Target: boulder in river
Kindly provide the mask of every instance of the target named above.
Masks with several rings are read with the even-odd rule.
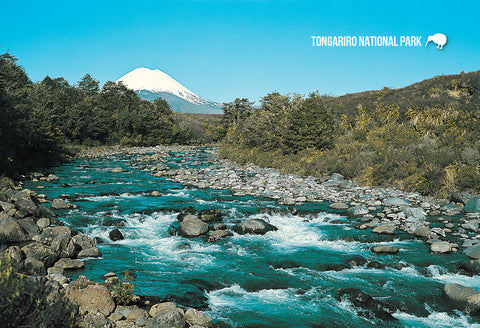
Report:
[[[460,268],[471,274],[478,275],[480,272],[480,260],[472,260],[465,262],[460,265]]]
[[[204,234],[208,232],[209,227],[208,224],[199,219],[195,217],[191,217],[187,215],[180,224],[179,231],[180,234],[186,237],[197,237]]]
[[[473,197],[467,201],[466,205],[465,203],[464,211],[468,213],[475,213],[480,212],[480,196],[475,196]]]
[[[260,234],[262,235],[270,231],[274,231],[278,230],[276,227],[260,219],[248,219],[234,226],[233,229],[235,232],[242,235],[247,234]]]
[[[469,247],[464,250],[464,253],[471,258],[476,259],[480,259],[480,243],[478,243],[474,245]]]
[[[389,254],[397,253],[399,252],[399,248],[395,246],[391,245],[375,245],[377,246],[373,246],[371,250],[375,253],[391,253]]]
[[[115,173],[120,173],[127,172],[126,170],[121,167],[114,167],[116,168],[112,168],[110,171],[110,172]]]
[[[368,311],[359,311],[358,314],[371,319],[377,318],[386,321],[394,321],[398,320],[389,313],[394,311],[391,306],[380,301],[374,299],[374,298],[358,289],[353,288],[349,288],[340,291],[339,298],[346,297],[356,306]],[[391,312],[387,312],[388,309]]]
[[[458,307],[459,307],[468,312],[478,312],[480,309],[480,291],[477,290],[470,287],[466,287],[456,283],[452,284],[448,284],[444,286],[444,291],[448,299],[454,303]]]
[[[117,229],[113,229],[113,230],[109,232],[109,238],[113,241],[121,240],[125,239],[122,233]]]
[[[425,226],[418,226],[415,230],[414,232],[415,236],[420,237],[429,237],[431,233],[431,231],[429,227]]]

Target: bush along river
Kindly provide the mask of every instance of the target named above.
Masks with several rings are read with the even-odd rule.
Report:
[[[134,277],[135,294],[153,296],[176,303],[180,307],[198,309],[210,316],[218,327],[480,327],[480,277],[476,275],[480,270],[479,218],[480,199],[467,194],[454,194],[450,200],[437,200],[391,189],[360,187],[336,173],[326,180],[282,174],[278,170],[239,165],[217,158],[214,149],[187,147],[156,147],[93,151],[54,169],[55,180],[39,175],[25,183],[25,188],[35,191],[48,208],[50,203],[66,226],[95,240],[102,256],[84,258],[85,268],[69,273],[72,280],[83,274],[93,281],[103,281],[107,272],[120,274],[128,269]]]

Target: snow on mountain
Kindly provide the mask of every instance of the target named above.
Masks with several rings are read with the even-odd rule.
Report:
[[[138,68],[126,74],[116,81],[117,82],[121,81],[125,86],[138,92],[139,91],[146,90],[155,93],[169,93],[179,97],[193,104],[200,105],[218,105],[211,101],[205,100],[186,88],[167,74],[157,69],[152,70],[144,67],[142,68]]]

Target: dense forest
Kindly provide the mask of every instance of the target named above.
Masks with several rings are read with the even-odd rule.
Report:
[[[196,137],[188,128],[179,127],[181,119],[174,120],[174,114],[165,100],[159,98],[153,102],[142,100],[131,90],[119,83],[108,81],[100,88],[99,82],[87,74],[75,85],[71,85],[63,78],[52,78],[48,76],[38,83],[33,83],[21,67],[16,63],[17,59],[8,53],[0,54],[0,174],[12,175],[52,164],[58,161],[76,146],[80,145],[91,146],[115,144],[147,146],[160,144],[187,143]]]
[[[384,88],[378,91],[371,91],[337,97],[321,96],[316,92],[305,98],[298,95],[269,94],[261,99],[259,108],[254,108],[249,99],[238,99],[224,106],[223,126],[226,136],[221,143],[220,155],[242,163],[251,162],[261,165],[279,168],[286,172],[295,172],[319,177],[336,172],[343,174],[347,178],[358,180],[362,185],[392,186],[397,188],[444,197],[457,190],[480,190],[480,71],[452,76],[440,76],[399,89]]]

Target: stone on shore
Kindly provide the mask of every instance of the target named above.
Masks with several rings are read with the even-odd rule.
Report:
[[[452,246],[449,242],[445,241],[435,241],[437,242],[433,242],[430,247],[431,252],[438,253],[447,253],[451,252],[453,247]]]
[[[232,229],[237,233],[242,235],[247,234],[258,234],[263,235],[268,232],[270,231],[274,231],[278,230],[276,227],[260,219],[248,219],[239,224],[235,225]]]
[[[77,303],[79,306],[80,313],[91,313],[100,312],[105,316],[107,316],[115,310],[115,303],[113,298],[110,293],[109,289],[104,284],[91,282],[83,276],[81,276],[67,288],[66,294],[68,299]]]
[[[90,247],[92,248],[87,248],[82,250],[77,254],[77,258],[97,257],[101,257],[102,255],[100,251],[97,247]]]
[[[150,316],[153,317],[163,314],[164,314],[173,310],[177,310],[177,306],[172,302],[162,302],[164,303],[159,303],[152,306],[149,312]]]
[[[387,198],[383,200],[383,204],[386,205],[408,205],[411,203],[407,200],[402,198],[394,197],[392,198]]]
[[[363,205],[357,205],[353,207],[350,207],[347,211],[348,214],[353,216],[357,216],[364,215],[369,213],[369,211],[367,207]]]
[[[27,237],[21,225],[12,218],[10,217],[6,217],[4,218],[0,218],[0,244],[4,244],[19,243],[27,240]]]
[[[467,201],[466,205],[465,203],[464,211],[468,213],[476,213],[480,212],[480,196],[475,196],[473,197]]]
[[[62,268],[66,270],[74,270],[84,268],[85,265],[83,261],[67,258],[61,258],[56,262],[54,266]]]
[[[185,320],[184,316],[177,310],[175,309],[170,311],[156,316],[150,321],[146,324],[146,328],[185,328]]]
[[[27,245],[22,248],[22,250],[25,254],[28,259],[33,259],[38,260],[44,263],[46,267],[50,267],[56,262],[58,258],[58,254],[55,252],[48,246],[41,243],[35,243],[35,242]]]
[[[380,225],[376,227],[372,230],[373,233],[386,234],[394,234],[396,229],[396,226],[391,224],[383,224],[385,225]]]
[[[194,309],[190,308],[185,313],[185,321],[191,326],[197,325],[203,327],[213,327],[212,318],[209,317],[202,312],[198,311]]]
[[[336,202],[329,205],[329,208],[333,209],[342,210],[347,210],[349,207],[349,205],[345,203],[341,202]]]
[[[199,236],[207,233],[209,228],[208,224],[199,219],[195,217],[186,216],[180,224],[179,231],[180,234],[186,237],[197,237]]]
[[[76,208],[78,207],[74,204],[69,203],[64,200],[60,198],[55,198],[51,203],[51,205],[53,209],[69,209]]]
[[[415,229],[414,233],[416,236],[421,237],[429,237],[431,233],[431,231],[429,227],[425,226],[419,226]]]

